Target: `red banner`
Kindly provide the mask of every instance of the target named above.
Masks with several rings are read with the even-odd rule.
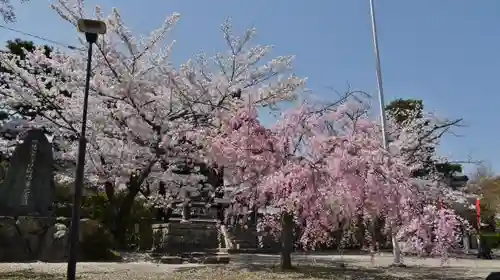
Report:
[[[477,217],[477,221],[478,231],[480,228],[481,221],[480,216],[480,200],[478,197],[476,200],[476,207]]]

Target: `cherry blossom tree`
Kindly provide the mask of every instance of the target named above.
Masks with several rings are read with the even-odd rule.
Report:
[[[356,103],[345,103],[338,106],[320,109],[306,104],[285,114],[280,122],[269,130],[259,122],[257,110],[251,106],[226,119],[221,130],[213,136],[211,154],[217,163],[224,166],[231,177],[243,185],[235,195],[235,203],[242,206],[236,212],[248,207],[275,209],[261,220],[261,226],[282,241],[282,269],[290,268],[295,228],[299,227],[298,242],[304,249],[314,249],[320,244],[333,242],[331,232],[341,229],[346,230],[361,218],[366,225],[368,237],[372,235],[369,224],[380,216],[384,218],[387,232],[396,232],[400,241],[407,243],[406,250],[417,253],[439,255],[446,259],[447,253],[458,242],[459,226],[463,221],[450,210],[433,208],[428,197],[411,182],[411,170],[401,156],[392,154],[382,148],[379,127],[364,115]],[[420,230],[417,226],[425,225],[427,230]]]
[[[453,134],[453,129],[461,126],[462,119],[449,119],[437,116],[436,114],[424,110],[422,101],[418,100],[410,100],[397,99],[389,104],[387,107],[389,118],[389,129],[390,149],[391,153],[401,156],[405,163],[411,170],[416,185],[422,191],[428,193],[427,197],[432,197],[441,204],[447,204],[450,208],[459,203],[460,207],[470,208],[475,206],[470,203],[470,195],[466,194],[462,189],[455,189],[452,185],[452,181],[455,173],[461,172],[461,166],[452,162],[447,157],[441,156],[436,153],[442,138],[447,134]]]
[[[15,141],[19,133],[23,132],[22,125],[26,119],[31,119],[37,116],[40,110],[50,109],[50,105],[46,106],[40,106],[37,108],[32,108],[29,104],[23,103],[19,103],[18,106],[6,106],[5,110],[0,111],[0,139],[5,142],[1,144],[2,150],[2,155],[5,149],[9,151],[7,155],[14,149],[17,141]],[[9,55],[18,57],[20,61],[23,61],[25,57],[25,52],[31,52],[36,49],[35,43],[28,41],[18,39],[7,41],[6,47]],[[52,49],[48,46],[42,46],[45,50],[45,55],[50,56]],[[2,63],[0,61],[0,72],[10,72],[9,69],[4,68]],[[4,81],[0,81],[4,86],[8,87],[8,83]],[[23,64],[19,64],[20,67]]]
[[[445,176],[452,175],[447,173],[461,172],[461,166],[456,164],[449,163],[447,159],[442,157],[437,157],[436,150],[444,135],[452,133],[453,129],[461,125],[463,119],[448,119],[439,117],[432,113],[424,110],[424,106],[422,100],[405,99],[396,99],[386,106],[389,117],[390,124],[390,139],[399,147],[399,151],[406,159],[407,163],[411,166],[415,177],[427,179],[440,173]]]
[[[11,2],[10,0],[0,0],[0,13],[6,23],[11,23],[16,21],[16,16],[14,12],[14,7]],[[20,2],[27,2],[30,0],[22,0]]]
[[[88,155],[85,170],[87,185],[96,186],[105,191],[111,207],[116,211],[116,226],[112,231],[118,238],[123,237],[125,219],[131,208],[133,202],[140,193],[149,194],[148,187],[162,183],[169,189],[190,186],[196,189],[205,186],[207,177],[217,174],[218,169],[206,160],[206,139],[198,137],[200,131],[209,131],[219,126],[221,117],[232,113],[251,100],[252,106],[275,108],[280,102],[292,100],[304,85],[305,80],[290,73],[293,56],[284,56],[266,60],[272,46],[253,46],[251,42],[257,32],[253,29],[247,30],[242,37],[234,36],[230,20],[222,25],[223,38],[227,43],[229,51],[216,54],[213,58],[203,53],[176,68],[171,61],[171,55],[175,41],[164,44],[164,39],[181,16],[175,13],[168,17],[159,29],[153,31],[146,37],[134,37],[115,8],[107,18],[97,6],[93,18],[107,22],[108,33],[100,37],[94,54],[90,87],[88,125],[86,138]],[[35,108],[49,103],[52,110],[44,111],[28,123],[29,127],[43,127],[54,136],[54,142],[62,148],[57,157],[69,161],[75,161],[78,143],[67,139],[80,137],[81,103],[83,99],[87,43],[82,39],[81,51],[70,53],[54,50],[50,57],[45,56],[41,48],[26,54],[25,60],[6,54],[1,56],[4,67],[9,67],[10,73],[1,74],[8,85],[0,89],[0,102],[6,106],[18,106],[21,102]],[[74,25],[79,18],[85,18],[83,0],[59,0],[51,7],[68,23]],[[117,202],[116,191],[126,192],[124,198]],[[73,173],[67,173],[65,179],[72,180]],[[69,93],[62,96],[61,91]]]

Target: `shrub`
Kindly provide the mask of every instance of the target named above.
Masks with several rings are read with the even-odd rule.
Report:
[[[83,198],[81,209],[81,217],[97,221],[109,232],[113,232],[115,224],[117,212],[126,193],[116,193],[114,201],[112,205],[104,192],[91,192]],[[151,208],[145,206],[143,202],[139,199],[137,199],[133,206],[129,216],[125,217],[126,231],[125,237],[128,247],[136,247],[140,240],[140,235],[135,233],[135,224],[140,223],[141,219],[149,219],[153,218],[153,212]],[[57,217],[71,217],[72,213],[72,198],[69,186],[65,185],[56,185],[56,191],[55,212]]]
[[[500,247],[500,235],[499,233],[489,232],[484,232],[480,234],[480,242],[484,242],[484,244],[486,247],[491,249]]]
[[[111,250],[114,246],[113,237],[109,232],[99,221],[87,219],[82,219],[80,223],[80,229],[81,259],[91,261],[112,261],[119,260],[120,258],[119,254]]]

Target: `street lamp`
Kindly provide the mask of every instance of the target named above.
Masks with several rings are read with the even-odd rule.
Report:
[[[81,19],[77,23],[78,31],[85,34],[86,41],[89,42],[85,85],[82,118],[82,125],[79,140],[78,154],[75,178],[74,195],[73,199],[72,216],[70,232],[69,255],[67,269],[67,280],[75,280],[76,276],[77,248],[79,236],[80,209],[81,203],[83,184],[86,144],[86,130],[88,103],[90,75],[91,69],[92,47],[96,42],[99,34],[106,34],[106,26],[104,22],[95,20]]]

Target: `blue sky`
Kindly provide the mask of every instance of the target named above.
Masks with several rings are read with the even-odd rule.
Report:
[[[427,109],[449,118],[464,118],[466,127],[458,129],[459,137],[447,137],[439,152],[456,160],[476,159],[488,161],[496,171],[500,171],[500,160],[497,155],[495,142],[500,136],[497,124],[500,120],[500,94],[496,80],[500,73],[500,0],[470,0],[379,0],[376,1],[379,39],[385,91],[387,101],[400,97],[423,99]],[[181,15],[181,21],[171,36],[178,41],[175,50],[175,61],[182,62],[201,50],[211,53],[225,49],[219,26],[227,16],[231,16],[237,31],[254,25],[258,30],[257,43],[268,43],[276,46],[275,55],[296,54],[296,73],[309,78],[309,87],[324,98],[335,97],[326,87],[345,90],[347,82],[353,87],[376,95],[375,63],[372,46],[368,0],[312,0],[308,1],[262,0],[247,1],[159,0],[136,1],[116,0],[86,1],[90,7],[98,3],[107,11],[112,7],[119,8],[124,19],[136,34],[145,33],[161,24],[166,15],[178,11]],[[71,44],[75,43],[77,34],[73,28],[60,19],[48,6],[48,0],[33,0],[27,4],[16,4],[18,22],[11,27]],[[18,37],[30,39],[0,28],[0,40],[4,41]]]

